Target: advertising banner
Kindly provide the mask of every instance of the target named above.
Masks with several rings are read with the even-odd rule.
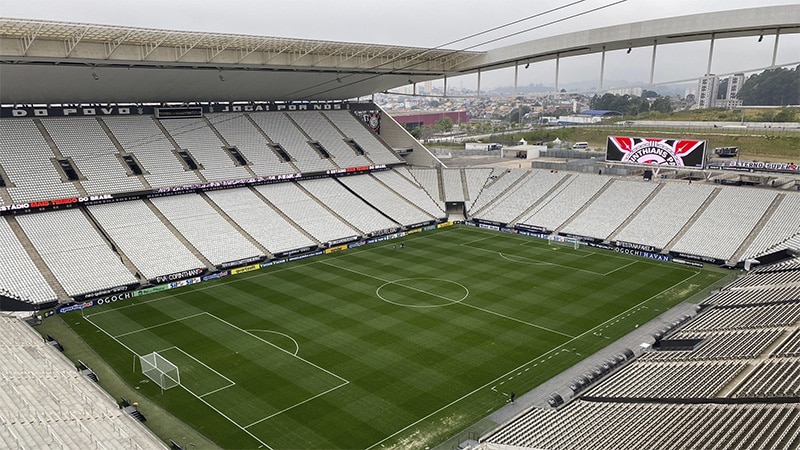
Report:
[[[609,136],[607,142],[606,161],[636,164],[672,166],[698,168],[703,168],[705,163],[706,141],[702,140],[676,139],[629,137]]]
[[[261,268],[261,264],[252,264],[254,265],[250,265],[233,269],[230,270],[231,275],[234,275],[248,272],[260,269]]]

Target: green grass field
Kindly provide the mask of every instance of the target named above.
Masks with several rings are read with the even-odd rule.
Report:
[[[64,320],[133,387],[224,448],[320,449],[341,448],[423,448],[437,445],[505,404],[508,392],[524,393],[681,301],[719,281],[725,274],[585,248],[550,246],[544,240],[468,227],[450,227],[257,271],[65,315]],[[157,351],[179,367],[181,386],[163,391],[143,375],[136,356]]]

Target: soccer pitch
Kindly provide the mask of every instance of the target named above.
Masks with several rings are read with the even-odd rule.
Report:
[[[65,319],[131,386],[225,448],[314,449],[347,448],[431,448],[504,405],[511,390],[521,395],[674,305],[720,280],[725,274],[582,247],[550,246],[544,240],[468,227],[455,226],[291,263],[66,315]],[[138,357],[155,351],[179,368],[180,385],[163,391],[143,375]]]

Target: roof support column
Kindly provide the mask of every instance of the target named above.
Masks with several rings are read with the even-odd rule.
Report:
[[[519,68],[519,64],[520,63],[516,62],[515,63],[514,70],[515,68],[514,77],[514,94],[515,98],[517,96],[518,88],[518,80]]]
[[[606,48],[604,45],[602,48],[601,57],[600,78],[598,91],[602,91],[603,87],[604,77],[605,59],[606,55]]]
[[[715,35],[716,34],[712,33],[710,42],[709,53],[708,61],[707,66],[706,75],[711,74],[711,71],[713,55],[715,39]]]
[[[779,39],[780,34],[780,30],[779,27],[776,31],[773,52],[771,66],[775,68],[778,49]]]
[[[657,41],[658,40],[654,40],[651,62],[650,79],[649,84],[653,86],[654,80],[654,75],[656,59]]]
[[[447,97],[448,87],[448,79],[446,75],[445,75],[443,80],[444,88],[443,86],[444,96]]]
[[[480,96],[481,94],[481,75],[482,73],[480,69],[478,69],[477,76],[477,95]]]
[[[560,54],[557,53],[556,56],[555,63],[556,61],[555,70],[555,92],[558,93],[559,91],[559,76],[560,58]]]

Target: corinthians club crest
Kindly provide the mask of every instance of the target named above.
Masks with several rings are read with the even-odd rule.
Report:
[[[640,164],[694,167],[701,168],[704,162],[705,141],[678,139],[643,138],[633,137],[613,137],[609,136],[608,141],[606,160]]]

